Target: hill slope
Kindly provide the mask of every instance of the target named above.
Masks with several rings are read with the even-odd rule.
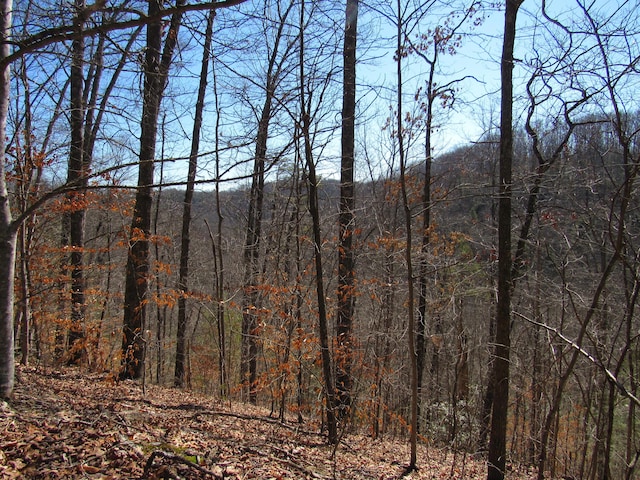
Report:
[[[242,404],[227,404],[179,390],[149,386],[144,393],[139,384],[128,382],[115,384],[106,376],[82,374],[76,370],[45,372],[30,368],[21,368],[12,404],[0,403],[0,478],[73,478],[96,479],[120,478],[241,479],[249,478],[268,479],[388,479],[401,477],[409,449],[400,441],[380,441],[357,435],[346,435],[337,450],[327,446],[316,426],[280,422],[268,416],[268,411]],[[406,478],[424,479],[449,478],[468,479],[485,478],[485,466],[481,461],[422,445],[419,452],[420,470]],[[532,474],[514,472],[508,478],[523,479],[533,478]]]

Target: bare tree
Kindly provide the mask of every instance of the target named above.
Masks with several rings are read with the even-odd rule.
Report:
[[[426,80],[415,98],[422,98],[421,112],[423,116],[424,132],[424,182],[421,201],[422,221],[421,252],[417,272],[418,288],[416,344],[418,387],[418,417],[421,411],[424,369],[426,362],[426,346],[428,319],[429,262],[428,252],[431,243],[432,225],[432,210],[434,206],[431,192],[433,179],[432,171],[434,143],[433,136],[436,125],[436,108],[439,101],[445,108],[452,108],[456,95],[456,86],[468,77],[461,77],[440,85],[437,81],[437,75],[443,55],[448,54],[454,55],[459,47],[461,40],[460,32],[478,10],[480,2],[473,2],[467,7],[465,6],[459,19],[452,13],[438,26],[419,36],[419,41],[413,41],[408,35],[406,40],[409,44],[408,51],[416,55],[427,64]],[[439,348],[433,348],[431,372],[436,373],[439,369]],[[443,326],[439,314],[432,320],[434,335],[442,335]],[[431,10],[428,8],[416,16],[415,22],[419,23]],[[436,385],[431,378],[431,384]]]
[[[16,242],[18,225],[12,221],[5,172],[6,129],[9,104],[10,87],[9,64],[3,61],[10,55],[10,44],[12,13],[13,4],[11,0],[2,0],[0,4],[0,75],[0,269],[3,273],[0,277],[0,398],[10,397],[13,391],[15,362],[13,348],[14,337],[13,324],[13,300]]]
[[[501,62],[501,110],[500,133],[500,160],[498,220],[498,294],[496,318],[496,328],[493,382],[494,388],[488,460],[488,480],[503,480],[506,472],[507,419],[509,394],[509,369],[511,314],[511,270],[512,266],[511,253],[511,216],[512,212],[511,201],[513,150],[513,85],[514,47],[516,35],[516,21],[518,10],[524,0],[507,0],[505,15],[503,46]]]
[[[138,182],[129,242],[129,250],[126,271],[126,282],[124,296],[124,306],[121,379],[130,378],[139,379],[143,374],[145,345],[144,332],[149,277],[149,237],[151,230],[152,196],[154,180],[155,151],[159,110],[175,48],[177,44],[179,28],[182,20],[182,11],[172,15],[170,26],[162,52],[162,21],[150,22],[147,27],[147,45],[144,64],[143,108],[141,124]],[[155,18],[160,11],[161,5],[157,0],[150,0],[148,13],[150,17]],[[185,0],[177,0],[177,6],[183,5]]]
[[[190,234],[191,214],[199,148],[204,106],[209,70],[209,62],[211,55],[211,41],[213,33],[213,24],[215,16],[215,9],[207,12],[206,28],[204,36],[203,55],[196,106],[189,163],[183,209],[180,262],[178,286],[180,293],[178,300],[178,315],[175,372],[174,377],[174,385],[181,388],[184,384],[186,335],[187,317],[188,278],[189,272]]]
[[[85,0],[76,0],[74,5],[78,13],[75,21],[78,32],[72,43],[72,55],[70,77],[70,124],[71,140],[69,156],[67,183],[80,182],[84,188],[87,181],[85,160],[83,158],[84,144],[84,91],[84,58],[85,40],[82,34],[85,20],[83,16],[87,14]],[[82,253],[84,245],[84,208],[75,208],[63,216],[63,243],[70,247],[71,289],[71,323],[69,331],[70,363],[78,364],[84,354],[83,336],[84,337],[85,293]],[[69,202],[73,203],[76,198],[82,202],[83,190],[67,194]]]
[[[410,458],[407,472],[417,469],[418,392],[418,371],[416,345],[415,311],[414,272],[412,254],[412,214],[409,199],[407,180],[407,161],[406,157],[403,104],[403,64],[402,59],[406,56],[404,44],[406,34],[404,21],[406,13],[401,0],[397,0],[396,9],[396,78],[397,84],[396,121],[400,176],[400,183],[405,225],[405,251],[406,273],[408,293],[406,310],[408,319],[407,325],[408,333],[409,372],[410,386],[410,418],[409,423],[410,445]]]
[[[249,400],[253,403],[257,402],[256,391],[258,345],[257,338],[260,305],[260,261],[265,173],[267,169],[267,145],[270,132],[269,128],[273,117],[273,109],[276,98],[277,89],[286,71],[285,66],[294,43],[286,40],[285,36],[288,25],[288,18],[294,7],[294,2],[290,1],[281,12],[280,2],[276,2],[277,17],[275,21],[276,28],[274,32],[273,45],[269,50],[265,75],[264,98],[258,120],[254,159],[244,254],[244,278],[243,282],[241,379],[246,385],[245,391]],[[265,5],[266,10],[270,5]]]
[[[338,299],[336,331],[337,342],[336,355],[336,373],[337,415],[340,420],[347,415],[351,405],[352,385],[351,371],[353,343],[352,335],[356,293],[355,288],[355,253],[354,249],[355,219],[354,155],[355,145],[356,85],[356,56],[358,0],[348,0],[346,4],[346,13],[343,60],[342,154],[341,161],[338,260]]]

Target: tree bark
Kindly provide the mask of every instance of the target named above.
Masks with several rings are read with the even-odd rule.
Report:
[[[308,208],[312,222],[312,231],[314,250],[315,280],[318,314],[318,330],[321,353],[321,363],[324,382],[325,408],[329,443],[333,445],[338,443],[337,419],[335,409],[336,404],[334,378],[332,372],[328,330],[328,323],[324,279],[322,251],[322,242],[318,196],[318,182],[312,148],[311,129],[311,118],[307,102],[306,87],[304,28],[305,4],[303,0],[300,9],[300,26],[299,73],[300,105],[300,124],[304,155],[304,160],[307,168]]]
[[[83,256],[85,224],[84,189],[80,188],[76,191],[67,194],[68,210],[64,213],[63,229],[68,228],[68,232],[63,232],[63,246],[70,246],[69,266],[71,278],[71,321],[68,334],[68,356],[67,360],[69,364],[78,364],[85,353],[84,339],[85,295],[83,264]],[[85,161],[83,157],[84,149],[84,58],[85,42],[81,33],[84,26],[84,20],[83,16],[86,4],[84,0],[75,0],[75,7],[78,11],[78,15],[75,19],[76,27],[79,34],[72,42],[71,66],[70,75],[70,126],[71,140],[68,164],[67,183],[85,187],[87,183],[85,168]]]
[[[163,51],[161,57],[162,21],[153,21],[147,25],[147,46],[145,54],[144,73],[143,110],[141,124],[138,182],[130,234],[125,283],[123,328],[121,379],[139,379],[143,373],[144,348],[144,330],[148,292],[149,260],[149,236],[151,227],[152,197],[154,175],[155,147],[160,106],[167,80],[167,76],[177,41],[182,15],[182,10],[172,16]],[[155,17],[160,11],[161,5],[159,0],[149,0],[149,17]],[[182,6],[185,0],[177,0],[177,6]]]
[[[498,295],[496,317],[496,337],[494,363],[494,390],[491,427],[488,457],[488,480],[503,480],[505,475],[506,459],[507,421],[509,392],[510,321],[511,317],[511,270],[512,266],[511,253],[511,214],[513,143],[513,83],[514,49],[517,12],[523,0],[507,0],[506,4],[501,71],[501,93],[500,155],[499,182],[498,229]]]
[[[181,247],[178,288],[179,290],[176,356],[174,378],[174,386],[179,387],[184,386],[185,362],[185,349],[187,317],[186,312],[186,298],[188,291],[189,258],[191,213],[196,174],[205,97],[207,86],[207,79],[211,49],[211,43],[215,10],[210,10],[207,15],[207,19],[203,50],[203,56],[198,93],[195,110],[195,116],[193,129],[186,188],[183,205],[183,212],[181,236]]]
[[[13,310],[14,276],[17,230],[16,226],[12,219],[9,203],[5,172],[6,131],[10,96],[10,77],[9,66],[5,63],[1,63],[0,70],[0,273],[0,328],[0,398],[9,398],[13,392],[15,369],[14,351]],[[13,4],[12,0],[0,0],[0,34],[2,41],[0,45],[0,62],[8,57],[10,53],[10,42]]]
[[[357,34],[358,0],[347,0],[343,61],[344,65],[343,74],[342,142],[340,189],[338,260],[337,316],[336,333],[337,346],[335,359],[336,365],[336,414],[339,420],[348,415],[351,405],[352,388],[351,367],[353,359],[353,341],[352,336],[355,301],[355,256],[353,242],[355,227],[355,199],[354,176],[356,88],[356,56]]]

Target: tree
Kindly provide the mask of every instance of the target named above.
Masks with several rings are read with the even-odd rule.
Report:
[[[428,66],[424,85],[416,96],[424,98],[420,109],[423,117],[425,139],[424,144],[424,182],[421,201],[422,221],[421,249],[417,275],[418,285],[418,292],[416,344],[418,388],[418,417],[421,410],[424,368],[426,361],[426,345],[428,318],[428,293],[429,275],[428,252],[431,240],[433,202],[431,197],[433,153],[433,135],[436,127],[435,108],[439,100],[443,107],[452,108],[455,97],[455,86],[468,77],[462,77],[440,85],[435,81],[442,55],[447,53],[453,55],[460,46],[461,38],[459,32],[480,6],[478,2],[473,2],[469,7],[465,7],[459,21],[452,12],[441,24],[419,36],[419,42],[413,42],[408,36],[409,47],[408,51],[420,57]],[[435,373],[439,368],[439,348],[433,348],[431,372]],[[433,322],[435,335],[443,335],[441,321],[437,315]],[[420,15],[416,21],[420,21],[424,15]]]
[[[74,183],[79,182],[82,188],[67,194],[67,201],[72,205],[76,202],[82,203],[87,183],[86,160],[83,156],[84,150],[84,65],[85,41],[82,31],[84,26],[86,11],[86,4],[84,0],[76,0],[74,5],[78,13],[75,20],[77,33],[72,43],[72,55],[70,74],[70,125],[71,139],[68,166],[67,183]],[[83,262],[85,209],[81,204],[79,207],[71,206],[71,210],[63,215],[63,226],[62,241],[63,247],[70,247],[71,293],[71,322],[68,341],[70,350],[69,362],[73,364],[79,363],[85,349],[83,342],[84,334],[85,294]]]
[[[123,47],[114,49],[119,58],[105,87],[101,90],[105,66],[107,36],[102,34],[91,38],[92,41],[87,49],[83,32],[89,13],[84,0],[77,0],[75,22],[77,31],[71,46],[71,65],[69,78],[70,92],[70,144],[66,183],[78,186],[66,194],[65,210],[62,216],[62,249],[71,251],[62,270],[70,269],[71,282],[71,316],[67,341],[68,353],[67,362],[76,365],[82,360],[86,360],[86,310],[85,239],[85,226],[89,201],[87,197],[89,193],[88,186],[91,169],[94,162],[94,150],[111,97],[122,72],[130,57],[132,48],[142,28],[134,28]],[[102,20],[118,18],[119,12],[113,12],[111,17],[104,15]],[[88,62],[89,66],[85,76],[85,66]],[[90,62],[86,61],[85,56],[91,58]]]
[[[6,61],[10,54],[10,46],[12,11],[13,5],[12,0],[1,0],[0,5],[0,68],[0,269],[3,273],[0,277],[0,398],[10,397],[13,391],[15,366],[13,349],[14,335],[12,322],[13,318],[14,273],[17,231],[18,226],[12,219],[6,182],[5,169],[6,131],[10,90],[9,65]]]
[[[177,336],[174,381],[175,386],[180,387],[184,385],[186,329],[187,320],[186,307],[186,301],[188,297],[188,286],[191,214],[199,148],[208,73],[211,54],[211,40],[213,33],[213,24],[215,16],[215,9],[207,13],[206,27],[204,38],[203,55],[196,106],[191,148],[183,208],[180,261],[178,287],[179,287]]]
[[[353,343],[352,334],[356,292],[355,291],[355,250],[354,246],[355,224],[354,158],[355,142],[356,88],[356,56],[358,0],[347,0],[343,57],[342,147],[340,186],[340,202],[338,256],[338,299],[336,333],[337,346],[336,351],[336,373],[337,415],[340,420],[347,414],[351,406],[351,393],[352,385],[351,370]]]
[[[335,445],[339,442],[336,409],[336,389],[331,364],[331,355],[329,342],[327,309],[325,292],[321,226],[318,188],[320,180],[316,172],[316,161],[313,154],[312,125],[313,116],[311,108],[312,104],[305,67],[305,42],[306,8],[303,0],[300,7],[299,64],[299,103],[300,115],[299,122],[304,162],[307,170],[308,206],[312,224],[312,242],[314,251],[315,283],[317,306],[318,336],[319,334],[321,364],[324,383],[324,394],[326,421],[329,443]]]
[[[270,45],[265,75],[264,98],[258,119],[253,169],[248,214],[245,245],[243,258],[244,266],[242,321],[242,340],[241,379],[246,385],[245,389],[250,402],[256,403],[256,389],[258,346],[257,338],[260,307],[260,262],[265,173],[267,169],[267,145],[270,133],[269,127],[273,116],[273,108],[278,87],[286,70],[284,66],[295,42],[286,41],[285,34],[288,27],[287,19],[293,9],[294,2],[290,1],[284,10],[280,12],[280,4],[277,5],[278,14],[272,48]]]
[[[225,312],[224,303],[224,258],[222,250],[222,229],[223,219],[220,196],[220,144],[221,132],[220,123],[221,109],[219,104],[218,85],[214,58],[212,62],[213,80],[213,90],[215,101],[216,122],[214,127],[215,137],[215,174],[217,180],[215,186],[215,198],[217,221],[216,236],[212,232],[207,222],[207,226],[212,246],[212,255],[214,262],[214,298],[216,306],[215,313],[218,347],[219,388],[221,396],[227,396],[228,384],[226,349]]]
[[[162,21],[153,21],[147,25],[147,44],[144,63],[143,109],[141,124],[138,183],[129,242],[129,250],[126,271],[126,282],[124,296],[124,306],[121,379],[130,378],[136,379],[141,377],[144,365],[144,330],[149,277],[149,237],[151,229],[152,194],[154,180],[155,147],[160,106],[175,48],[177,44],[179,28],[182,20],[182,11],[173,15],[162,53]],[[162,6],[157,0],[150,0],[148,14],[152,18],[157,16]],[[185,0],[177,0],[177,6],[183,5]]]
[[[505,14],[503,45],[501,64],[501,101],[500,146],[498,225],[498,295],[496,317],[496,327],[493,382],[494,389],[488,459],[488,480],[503,480],[506,472],[506,454],[507,420],[509,393],[509,368],[511,313],[511,270],[512,266],[511,255],[511,217],[512,211],[511,202],[513,147],[513,82],[514,52],[517,12],[524,0],[507,0]]]
[[[405,224],[405,254],[407,286],[408,290],[407,301],[407,318],[410,390],[410,418],[409,423],[410,445],[410,460],[406,471],[411,471],[417,469],[417,440],[418,418],[418,376],[416,344],[416,331],[414,305],[414,274],[412,254],[412,214],[410,206],[408,190],[406,150],[404,145],[405,139],[403,104],[403,65],[402,60],[406,55],[404,47],[405,34],[404,15],[401,0],[397,0],[396,35],[396,69],[397,91],[396,115],[397,141],[399,161],[401,193]]]

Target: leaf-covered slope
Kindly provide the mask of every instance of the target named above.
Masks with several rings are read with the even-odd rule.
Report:
[[[218,478],[299,479],[303,478],[374,479],[400,478],[408,457],[408,450],[401,440],[381,441],[358,435],[346,435],[336,450],[327,446],[316,425],[283,423],[269,417],[268,411],[242,404],[223,404],[218,401],[179,390],[149,386],[144,394],[139,384],[128,382],[115,384],[106,375],[85,375],[76,370],[50,371],[22,368],[12,403],[2,405],[0,412],[0,478],[83,479],[160,478],[200,479]],[[486,474],[483,462],[458,454],[444,451],[422,444],[419,453],[420,470],[411,474],[410,478],[453,478],[464,479],[483,478]],[[533,476],[513,471],[509,478],[524,479]]]

